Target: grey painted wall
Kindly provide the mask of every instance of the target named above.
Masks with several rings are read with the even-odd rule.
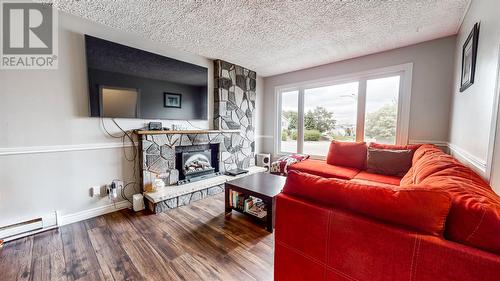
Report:
[[[500,18],[498,14],[500,7],[500,1],[494,0],[483,0],[481,1],[472,1],[458,34],[455,57],[455,62],[452,113],[450,123],[450,145],[455,148],[454,155],[465,162],[475,160],[470,165],[488,179],[489,175],[488,171],[492,165],[491,182],[496,192],[500,194],[500,138],[497,129],[497,136],[495,140],[494,129],[498,124],[493,110],[498,107],[498,101],[494,99],[498,92],[497,86],[500,42]],[[465,92],[459,93],[461,69],[462,46],[476,22],[480,22],[480,28],[477,59],[475,82]],[[482,166],[478,170],[477,165]]]
[[[272,122],[276,107],[274,100],[275,87],[282,85],[299,82],[337,76],[406,63],[412,62],[414,64],[412,85],[409,140],[415,142],[423,141],[432,142],[448,142],[449,116],[453,78],[451,74],[454,67],[454,53],[456,41],[456,37],[452,36],[406,47],[353,59],[343,61],[270,77],[264,77],[264,95],[262,104],[260,121],[261,130],[257,130],[260,135],[259,151],[273,153],[273,134],[274,126]]]
[[[110,204],[107,198],[91,198],[88,193],[91,186],[108,184],[114,179],[122,179],[129,182],[132,178],[132,165],[124,159],[120,144],[121,140],[110,138],[102,130],[99,118],[88,118],[88,91],[85,62],[84,33],[97,36],[112,41],[153,52],[203,66],[208,67],[209,87],[209,120],[212,120],[213,92],[213,62],[206,58],[170,49],[164,45],[152,43],[138,36],[125,33],[78,18],[60,13],[59,22],[59,70],[0,70],[0,220],[0,225],[58,210],[63,215],[70,214]],[[149,120],[118,119],[118,123],[127,129],[143,127]],[[26,150],[48,150],[49,148],[57,152],[18,154]],[[211,121],[194,121],[194,125],[201,128],[209,128]],[[189,123],[182,121],[162,121],[166,127],[173,123],[189,127]],[[106,126],[113,133],[119,133],[110,120],[105,119]],[[6,150],[13,151],[15,155],[1,155]],[[76,149],[77,151],[59,152],[66,149]]]

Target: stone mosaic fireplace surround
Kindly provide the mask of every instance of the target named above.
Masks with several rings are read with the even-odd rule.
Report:
[[[219,144],[219,167],[221,172],[237,167],[239,163],[244,163],[241,161],[237,161],[238,157],[246,157],[239,147],[242,141],[239,131],[231,131],[211,132],[207,131],[206,133],[191,133],[187,134],[181,133],[142,134],[141,146],[142,148],[142,165],[143,186],[145,191],[151,190],[150,187],[154,180],[158,178],[162,179],[166,185],[176,185],[179,179],[179,171],[175,166],[175,158],[176,146],[186,146],[212,144]]]
[[[151,190],[151,186],[155,179],[159,178],[163,180],[167,186],[175,186],[179,180],[179,171],[175,166],[175,155],[177,146],[185,146],[215,144],[219,144],[219,166],[220,172],[236,168],[247,168],[254,165],[255,146],[254,137],[256,86],[256,73],[242,67],[218,59],[214,63],[214,131],[141,132],[140,142],[142,169],[142,182],[144,191]],[[211,186],[182,195],[178,194],[161,202],[155,202],[151,209],[155,212],[160,212],[192,202],[223,191],[223,185]]]
[[[235,163],[238,167],[247,167],[254,163],[255,143],[254,138],[255,126],[256,76],[256,72],[244,68],[221,60],[216,60],[214,63],[214,81],[215,85],[214,94],[214,130],[239,130],[241,139],[234,143],[233,150],[228,152],[234,153]]]

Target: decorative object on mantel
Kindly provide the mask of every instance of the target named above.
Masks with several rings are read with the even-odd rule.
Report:
[[[157,191],[163,191],[165,187],[165,183],[162,179],[158,178],[156,179],[155,179],[152,185],[153,189],[152,191],[154,192]]]
[[[148,130],[163,130],[163,127],[162,122],[149,122],[148,126]]]
[[[238,152],[232,152],[231,158],[234,163],[231,169],[240,168],[244,169],[254,165],[255,142],[254,141],[255,119],[254,115],[256,95],[256,72],[252,71],[240,66],[220,60],[214,60],[215,89],[214,94],[214,128],[222,130],[240,130],[240,139],[232,146],[238,148]],[[227,163],[227,158],[223,160]]]
[[[476,60],[477,56],[478,46],[479,32],[480,24],[476,23],[473,28],[465,42],[463,46],[462,53],[461,83],[460,88],[460,92],[464,91],[474,83],[475,77]]]

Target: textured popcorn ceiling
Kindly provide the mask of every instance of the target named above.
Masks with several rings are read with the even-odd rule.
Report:
[[[60,10],[115,28],[138,34],[148,39],[163,43],[168,46],[214,59],[218,58],[235,63],[256,71],[259,75],[268,76],[387,50],[455,34],[470,0],[344,0],[316,1],[199,1],[165,1],[125,0],[121,1],[103,0],[81,1],[60,0],[55,3]]]

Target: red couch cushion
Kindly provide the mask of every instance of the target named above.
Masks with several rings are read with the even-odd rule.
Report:
[[[401,178],[393,176],[390,176],[379,174],[370,173],[366,171],[361,171],[361,172],[357,174],[354,178],[354,180],[360,180],[368,182],[373,182],[386,184],[390,185],[399,186]]]
[[[429,154],[442,152],[444,151],[442,151],[434,145],[430,144],[423,144],[416,150],[415,151],[413,159],[412,160],[414,165],[420,158],[422,158],[425,154]]]
[[[414,182],[414,167],[412,166],[409,170],[403,177],[400,182],[400,185],[403,186],[408,185],[412,185]]]
[[[452,199],[452,205],[447,221],[445,235],[447,239],[495,253],[500,255],[500,198],[483,179],[469,168],[462,164],[457,160],[441,151],[436,146],[424,145],[415,152],[413,170],[408,173],[413,172],[413,176],[405,176],[405,183],[436,187],[449,193]]]
[[[366,166],[367,147],[365,142],[346,142],[332,141],[330,145],[329,150],[326,161],[329,164],[333,165],[350,167],[359,169],[363,170]]]
[[[450,206],[450,197],[446,192],[423,188],[416,189],[404,188],[389,188],[369,186],[337,179],[328,179],[294,171],[289,173],[286,183],[283,189],[283,193],[304,198],[357,213],[389,223],[395,224],[424,233],[434,235],[441,235],[443,231],[446,217]]]
[[[308,159],[301,162],[289,166],[288,171],[293,171],[291,170],[299,171],[320,176],[327,178],[352,179],[355,175],[359,173],[359,170],[354,168],[338,166],[327,164],[325,161],[321,160]]]
[[[399,145],[385,144],[375,143],[371,143],[370,142],[369,147],[379,149],[399,150],[417,150],[421,145],[422,144],[404,145]]]
[[[415,152],[413,160],[412,159],[413,165],[413,184],[419,184],[426,178],[435,173],[451,167],[462,166],[460,162],[451,156],[445,153],[438,148],[434,146],[428,145],[424,145]],[[415,160],[416,157],[419,160]]]
[[[350,182],[356,183],[364,185],[367,185],[375,187],[380,187],[393,188],[397,186],[395,185],[378,182],[368,180],[358,179],[351,179]]]

